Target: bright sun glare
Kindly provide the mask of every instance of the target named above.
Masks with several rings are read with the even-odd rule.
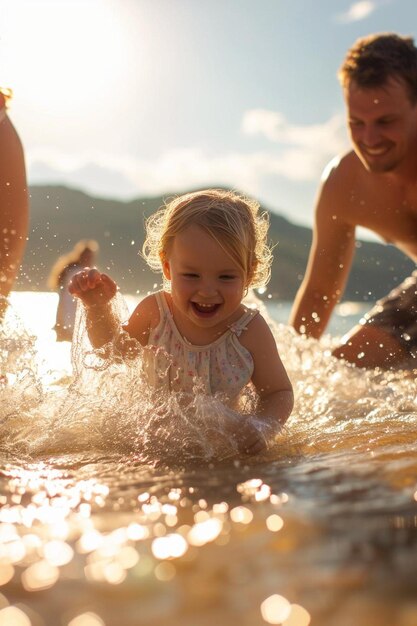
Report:
[[[122,80],[123,70],[128,63],[126,36],[120,16],[121,12],[112,0],[17,0],[2,0],[0,33],[1,85],[12,87],[21,100],[34,111],[46,109],[50,114],[63,115],[74,114],[74,103],[78,103],[83,110],[97,106],[97,101],[104,107],[115,94],[118,81]]]

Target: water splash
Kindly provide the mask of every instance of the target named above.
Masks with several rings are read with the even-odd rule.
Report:
[[[333,339],[328,337],[320,342],[303,339],[285,326],[271,323],[280,352],[296,390],[296,405],[287,427],[263,458],[240,458],[224,426],[228,410],[220,399],[196,394],[192,401],[180,396],[155,396],[140,377],[140,356],[122,364],[116,353],[92,351],[86,339],[81,316],[73,353],[74,369],[62,380],[38,371],[35,342],[10,309],[8,326],[2,329],[2,366],[7,378],[1,408],[0,583],[8,600],[0,594],[0,619],[19,618],[47,624],[59,623],[65,606],[64,626],[79,618],[109,626],[118,623],[123,606],[126,625],[138,623],[138,593],[142,624],[184,624],[190,615],[207,616],[208,622],[254,624],[263,616],[273,620],[288,614],[284,622],[308,624],[311,613],[324,626],[331,626],[354,614],[358,626],[368,626],[371,613],[381,626],[411,623],[401,607],[409,607],[414,595],[415,559],[407,559],[415,546],[417,410],[413,371],[363,371],[348,366],[330,356]],[[39,591],[47,595],[47,608],[35,602]],[[312,580],[322,588],[319,601],[311,586]],[[71,597],[71,613],[63,598]],[[372,562],[379,573],[372,578]],[[360,596],[366,582],[367,597]]]
[[[88,340],[82,306],[77,312],[75,337],[72,348],[73,375],[60,384],[46,386],[36,369],[34,339],[25,330],[11,307],[1,330],[1,366],[4,378],[0,388],[3,400],[0,411],[2,446],[9,453],[26,453],[34,459],[65,454],[126,454],[145,465],[193,462],[222,462],[239,458],[236,443],[230,433],[230,423],[238,415],[226,405],[221,397],[207,397],[197,389],[194,395],[155,393],[141,376],[141,354],[124,362],[118,357],[117,349],[93,350]],[[298,458],[303,454],[338,452],[341,456],[372,449],[374,459],[379,456],[379,448],[394,452],[405,445],[414,463],[412,447],[417,438],[417,403],[413,370],[400,370],[393,372],[357,369],[331,357],[332,340],[329,336],[319,342],[301,337],[287,326],[274,324],[264,307],[262,313],[268,319],[295,390],[295,408],[289,422],[267,454],[266,459]],[[257,398],[250,391],[244,396],[243,413],[253,413]],[[124,320],[129,315],[121,295],[114,302],[114,313]]]

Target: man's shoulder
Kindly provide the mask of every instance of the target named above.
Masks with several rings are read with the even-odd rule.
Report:
[[[342,155],[335,156],[324,168],[321,179],[323,183],[334,180],[345,180],[347,177],[356,176],[360,170],[360,163],[358,158],[354,151],[352,150]]]
[[[354,152],[350,151],[331,160],[324,170],[321,183],[320,191],[316,205],[316,218],[319,224],[331,224],[333,231],[335,226],[343,224],[351,226],[355,204],[355,198],[363,194],[365,187],[365,183],[363,179],[363,173],[364,169],[358,158]]]

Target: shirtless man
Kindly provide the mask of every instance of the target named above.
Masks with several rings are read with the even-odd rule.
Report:
[[[7,93],[0,90],[0,296],[8,297],[18,270],[25,247],[28,225],[28,196],[23,149],[20,140],[12,123],[7,115],[6,108]],[[0,321],[6,307],[6,301],[0,297]]]
[[[355,227],[360,226],[370,229],[417,261],[417,50],[412,39],[394,34],[380,34],[359,39],[348,52],[339,74],[346,105],[353,151],[333,160],[325,170],[318,196],[312,246],[305,276],[295,300],[290,322],[298,332],[317,338],[321,337],[335,306],[342,296],[349,273],[355,248]],[[417,358],[417,271],[376,305],[342,340],[334,355],[362,367],[394,367],[409,359]]]

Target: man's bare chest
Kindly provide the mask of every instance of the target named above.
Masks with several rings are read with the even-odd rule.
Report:
[[[417,255],[417,189],[406,194],[402,191],[400,192],[382,187],[373,195],[364,193],[361,197],[352,198],[350,221],[357,226],[361,226],[374,232],[388,242],[396,245],[415,259]]]

